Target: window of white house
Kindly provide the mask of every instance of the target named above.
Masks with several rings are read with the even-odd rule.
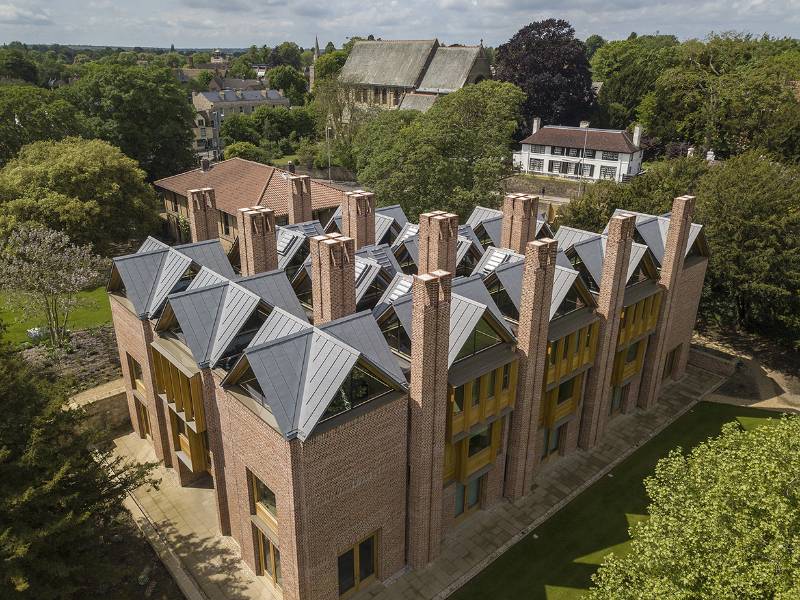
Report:
[[[554,146],[552,147],[551,148],[551,154],[554,155],[563,155],[564,153],[564,148],[562,147],[558,147]]]
[[[584,156],[587,158],[594,159],[596,155],[596,151],[592,149],[586,149],[584,152]]]
[[[600,168],[600,179],[612,180],[616,179],[616,174],[617,170],[616,167],[602,166]]]
[[[529,163],[529,170],[531,171],[542,172],[544,169],[544,160],[537,158],[530,158]]]
[[[619,153],[615,152],[603,151],[602,154],[602,160],[611,161],[618,161],[619,157]]]
[[[580,149],[576,148],[567,148],[566,150],[566,154],[571,157],[579,157],[580,155]]]
[[[582,166],[582,175],[585,177],[592,177],[594,173],[594,165],[586,164],[584,163]]]
[[[559,173],[561,172],[561,168],[562,162],[560,161],[549,161],[549,169],[548,167],[549,172],[555,173]]]
[[[532,153],[541,154],[545,154],[545,145],[533,144],[531,145],[530,146],[530,152]]]

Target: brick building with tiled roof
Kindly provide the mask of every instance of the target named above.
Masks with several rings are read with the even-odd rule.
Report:
[[[189,190],[213,188],[215,208],[218,213],[218,236],[229,250],[237,237],[237,217],[239,209],[260,206],[273,209],[277,225],[315,220],[326,224],[333,213],[342,203],[344,191],[324,182],[293,174],[281,169],[236,157],[155,181],[154,185],[164,198],[165,211],[170,233],[177,241],[188,241],[188,206]],[[307,214],[295,214],[290,210],[297,195],[310,202]]]

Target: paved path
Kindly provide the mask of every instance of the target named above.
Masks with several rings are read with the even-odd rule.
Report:
[[[686,378],[665,388],[657,405],[647,413],[636,411],[613,420],[602,444],[590,452],[579,452],[547,465],[538,477],[532,493],[517,503],[501,502],[491,509],[478,512],[449,535],[441,556],[425,569],[398,574],[389,581],[375,584],[352,598],[359,600],[374,598],[382,600],[443,600],[629,455],[724,381],[722,377],[691,367]],[[271,600],[277,597],[263,579],[254,575],[241,561],[239,547],[232,538],[222,536],[217,532],[213,490],[201,487],[181,488],[170,471],[158,466],[155,475],[163,479],[159,490],[139,488],[127,506],[189,600]],[[151,444],[132,433],[114,440],[118,453],[142,462],[155,460]]]
[[[81,392],[71,398],[72,404],[76,406],[85,406],[94,402],[100,399],[104,399],[119,394],[125,394],[125,389],[124,380],[119,378]]]

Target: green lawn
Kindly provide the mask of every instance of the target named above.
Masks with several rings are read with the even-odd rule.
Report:
[[[290,155],[286,155],[280,158],[273,160],[274,165],[278,167],[285,168],[290,160],[297,166],[298,160],[298,155],[294,154]]]
[[[736,419],[747,429],[758,426],[777,413],[727,405],[701,402],[612,471],[613,477],[605,477],[579,496],[553,517],[517,544],[451,597],[455,600],[488,599],[563,600],[579,598],[591,583],[590,578],[606,554],[612,551],[619,553],[628,551],[628,527],[633,522],[644,518],[648,502],[642,481],[652,473],[657,461],[675,447],[690,448],[719,433],[723,424]]]
[[[79,293],[80,302],[73,312],[68,325],[71,330],[85,329],[111,323],[111,311],[105,286],[101,286],[95,289]],[[4,339],[15,345],[28,340],[26,330],[33,327],[45,325],[44,320],[36,317],[28,317],[9,303],[7,294],[0,292],[0,320],[7,328]]]

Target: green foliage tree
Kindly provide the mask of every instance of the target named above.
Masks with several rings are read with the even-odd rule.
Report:
[[[270,69],[266,74],[266,79],[271,89],[283,90],[293,106],[302,106],[305,100],[305,96],[307,89],[307,83],[305,78],[302,73],[292,66],[283,65]]]
[[[0,79],[4,79],[19,80],[32,83],[37,83],[38,77],[38,68],[35,62],[30,58],[26,52],[15,48],[0,48]]]
[[[591,61],[592,58],[598,49],[604,46],[607,42],[603,37],[597,34],[593,34],[588,37],[585,42],[587,58]]]
[[[225,146],[238,142],[248,142],[254,144],[258,144],[261,137],[253,121],[249,115],[239,114],[233,114],[225,119],[220,127],[220,136]]]
[[[266,164],[272,164],[272,156],[268,150],[249,142],[235,142],[225,147],[224,154],[224,159],[228,159],[236,157]]]
[[[722,322],[733,322],[745,328],[785,339],[800,349],[800,203],[800,167],[783,164],[757,150],[744,153],[711,170],[700,182],[697,194],[697,222],[704,224],[712,252],[706,279],[708,299],[702,308],[706,313]]]
[[[616,128],[626,128],[635,119],[636,109],[644,96],[651,90],[655,82],[664,71],[678,63],[679,57],[678,39],[670,35],[641,36],[621,41],[613,41],[600,47],[592,57],[592,72],[595,79],[603,82],[598,99],[603,124]]]
[[[800,520],[800,418],[791,416],[745,432],[737,423],[726,424],[721,435],[698,446],[687,455],[676,449],[658,463],[654,476],[647,478],[645,484],[650,499],[649,518],[631,527],[631,550],[623,556],[611,554],[593,577],[595,587],[587,595],[588,600],[689,600],[795,598],[800,595],[800,569],[796,555],[797,536]]]
[[[564,20],[548,19],[530,24],[521,29],[506,43],[498,47],[495,58],[496,78],[519,86],[527,96],[522,109],[524,127],[520,133],[529,132],[532,118],[540,116],[545,123],[566,125],[577,124],[579,119],[588,113],[593,97],[589,67],[584,44],[575,37],[574,29]]]
[[[211,57],[209,52],[197,52],[192,54],[190,59],[193,66],[197,67],[198,65],[210,63]]]
[[[334,50],[326,53],[319,57],[315,64],[315,82],[325,79],[332,78],[338,75],[345,63],[348,55],[344,50]]]
[[[0,85],[0,167],[17,154],[21,147],[31,142],[48,139],[60,139],[64,137],[83,133],[85,128],[80,114],[71,104],[56,96],[53,92],[27,85]]]
[[[329,41],[325,46],[323,52],[326,54],[332,53],[332,52],[336,51],[336,48],[332,41]]]
[[[246,56],[240,56],[232,61],[228,67],[227,74],[230,77],[234,77],[244,79],[255,79],[256,75],[255,71],[252,67],[252,61]]]
[[[121,242],[150,233],[157,223],[157,201],[152,188],[146,183],[144,172],[118,149],[103,141],[68,138],[60,141],[39,141],[24,147],[17,158],[9,162],[0,172],[0,230],[9,231],[21,223],[34,222],[65,233],[78,244],[92,243],[98,252],[105,252],[113,242]]]
[[[296,43],[287,41],[275,47],[271,53],[272,63],[278,66],[287,66],[297,70],[302,69],[302,61],[301,57],[302,51]]]
[[[408,110],[380,111],[370,123],[356,133],[353,144],[356,171],[359,172],[367,168],[373,158],[381,155],[385,149],[395,144],[398,137],[406,127],[422,114],[418,111]]]
[[[300,107],[291,109],[279,106],[273,107],[262,106],[257,108],[250,116],[255,127],[261,136],[268,141],[277,142],[283,139],[308,137],[313,135],[315,127],[314,115],[308,108]]]
[[[494,81],[484,81],[440,98],[429,111],[410,120],[385,147],[374,143],[370,128],[374,125],[383,131],[397,130],[396,126],[380,118],[365,125],[365,132],[358,137],[365,141],[362,148],[372,148],[372,156],[361,153],[358,158],[364,166],[358,173],[359,182],[372,189],[383,202],[401,204],[408,215],[412,215],[432,209],[450,210],[465,218],[476,204],[495,205],[501,191],[501,179],[510,173],[512,136],[517,127],[524,95],[515,85]],[[376,132],[373,138],[382,138],[381,132]]]
[[[5,416],[0,423],[0,597],[43,600],[96,596],[99,589],[112,589],[123,571],[112,541],[118,532],[127,532],[123,502],[127,494],[148,481],[151,465],[135,466],[113,456],[96,431],[86,429],[83,412],[70,406],[64,391],[51,385],[7,347],[0,348],[0,408]]]
[[[69,101],[87,116],[90,131],[95,136],[110,142],[139,163],[152,180],[180,172],[192,166],[194,159],[192,151],[193,137],[191,131],[194,113],[184,91],[170,71],[164,68],[92,63],[88,65],[79,80],[59,90],[59,95]]]
[[[214,77],[213,73],[210,71],[203,71],[198,74],[196,78],[195,78],[199,85],[201,87],[205,90],[207,90],[209,85]]]

